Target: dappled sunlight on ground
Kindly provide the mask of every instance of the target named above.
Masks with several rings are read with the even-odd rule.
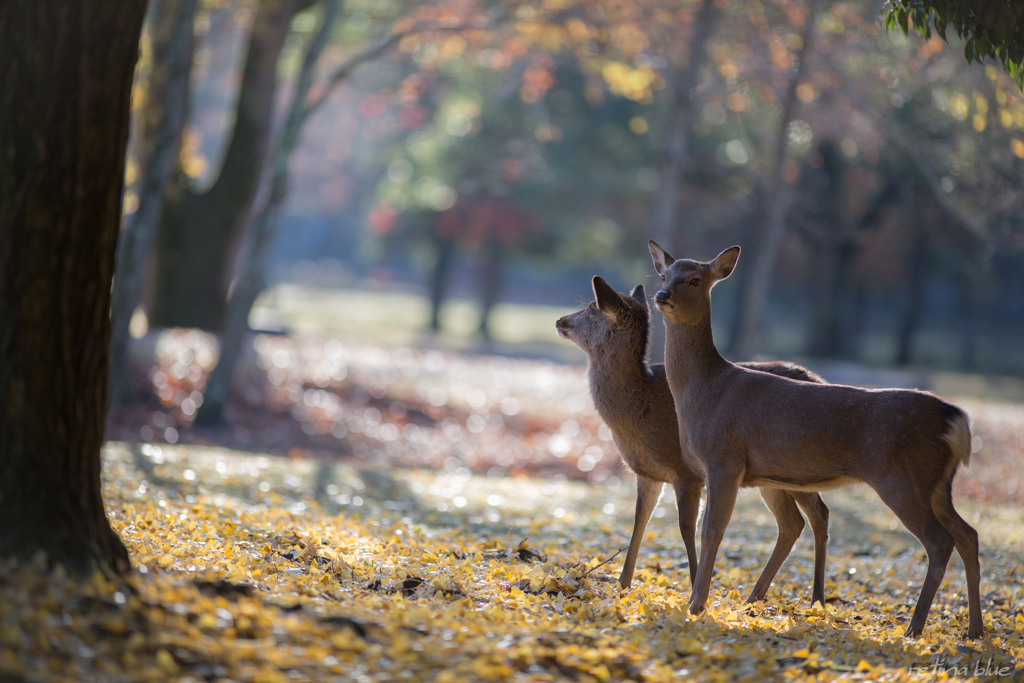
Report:
[[[463,468],[490,476],[531,475],[604,483],[623,479],[618,451],[592,406],[583,366],[483,355],[269,335],[253,336],[238,372],[225,427],[199,429],[191,425],[217,351],[213,337],[194,331],[177,330],[152,335],[136,348],[135,405],[127,410],[113,410],[108,423],[108,438],[225,446],[237,449],[373,466],[424,467],[450,472]],[[951,396],[972,415],[976,451],[969,469],[961,471],[956,480],[955,497],[996,504],[1024,504],[1024,405]]]
[[[580,482],[474,475],[468,469],[438,472],[334,464],[191,446],[109,444],[105,457],[105,492],[112,522],[128,546],[137,572],[127,586],[73,581],[29,565],[3,565],[0,582],[10,599],[0,606],[0,671],[30,680],[441,680],[703,680],[932,680],[942,671],[1024,673],[1024,553],[1019,549],[1024,518],[1019,510],[959,504],[981,533],[986,639],[969,643],[961,640],[968,616],[960,561],[952,561],[922,638],[911,642],[900,637],[925,573],[922,550],[870,491],[854,488],[825,494],[833,516],[824,608],[808,605],[812,564],[810,533],[804,533],[763,604],[746,609],[743,603],[774,543],[774,523],[754,491],[744,491],[720,552],[708,611],[697,619],[684,613],[689,581],[670,496],[663,500],[647,535],[633,588],[621,593],[615,581],[622,557],[601,565],[628,542],[633,498],[630,480],[613,488]]]

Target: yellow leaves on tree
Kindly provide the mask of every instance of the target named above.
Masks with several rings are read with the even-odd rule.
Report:
[[[649,100],[652,96],[652,90],[656,87],[660,87],[660,82],[657,72],[651,67],[643,67],[635,68],[621,62],[612,62],[606,64],[600,71],[610,92],[634,101],[643,102]]]

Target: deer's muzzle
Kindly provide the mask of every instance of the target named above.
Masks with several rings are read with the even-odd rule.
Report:
[[[656,303],[661,304],[668,302],[670,298],[670,294],[665,290],[659,290],[655,295],[654,299]]]

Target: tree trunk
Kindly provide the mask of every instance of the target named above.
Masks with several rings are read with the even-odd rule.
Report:
[[[669,68],[666,79],[671,89],[671,102],[666,130],[665,151],[659,166],[660,183],[654,201],[652,216],[652,238],[670,253],[677,253],[679,187],[685,171],[692,114],[692,102],[691,93],[696,85],[707,42],[713,32],[719,16],[713,0],[702,0],[701,7],[695,19],[687,65],[682,69]],[[651,326],[650,361],[662,362],[664,358],[665,334],[664,325],[659,323]]]
[[[822,295],[818,302],[808,348],[808,355],[821,358],[837,358],[843,355],[844,347],[844,336],[852,332],[843,325],[849,319],[844,313],[848,310],[849,298],[848,293],[851,269],[857,252],[857,246],[847,239],[842,239],[838,242],[828,246],[830,252],[827,256],[829,265],[827,274],[823,276],[818,294]]]
[[[758,239],[760,235],[758,230],[764,222],[768,203],[767,187],[757,186],[754,208],[748,219],[743,221],[741,228],[740,244],[742,253],[751,254],[758,254]],[[737,298],[732,315],[732,325],[730,329],[730,336],[727,348],[730,355],[735,354],[739,347],[740,341],[743,294],[747,288],[750,277],[750,268],[740,268],[732,277],[736,278]]]
[[[294,15],[309,4],[308,0],[261,0],[255,17],[239,95],[234,129],[220,173],[214,185],[202,194],[185,191],[165,208],[158,241],[155,298],[151,321],[159,327],[185,326],[220,332],[224,323],[228,275],[232,269],[231,251],[248,223],[251,209],[259,188],[271,140],[276,84],[276,65]]]
[[[833,144],[827,142],[820,146],[829,183],[822,197],[828,217],[826,223],[837,227],[835,235],[824,235],[816,261],[822,266],[822,275],[818,278],[814,292],[815,303],[808,343],[808,355],[816,357],[856,359],[859,355],[860,338],[865,305],[863,284],[854,281],[854,263],[862,248],[862,240],[866,232],[877,225],[883,209],[900,195],[899,183],[891,182],[874,197],[868,209],[860,218],[853,229],[846,226],[850,221],[844,191],[843,169],[844,163],[839,151]]]
[[[827,141],[819,147],[824,161],[823,170],[828,181],[821,198],[825,219],[820,239],[815,240],[817,248],[814,257],[816,275],[813,292],[814,303],[808,340],[807,354],[813,357],[835,357],[838,353],[840,340],[843,302],[843,288],[849,261],[852,257],[853,245],[849,243],[850,235],[844,176],[845,163],[839,148]]]
[[[128,553],[106,518],[101,489],[101,449],[107,396],[110,294],[119,224],[133,73],[146,3],[142,0],[5,0],[0,6],[0,188],[0,557],[28,558],[40,551],[72,570],[85,573],[101,570],[110,575],[130,571]]]
[[[843,318],[843,328],[844,332],[840,344],[840,357],[845,360],[856,362],[861,361],[861,348],[866,320],[867,294],[864,284],[851,273],[850,279],[851,285],[851,293],[849,305]]]
[[[493,310],[499,299],[504,279],[504,257],[502,245],[497,239],[491,238],[486,241],[482,248],[479,286],[481,298],[480,322],[478,328],[478,333],[484,342],[490,342],[492,338],[491,322]]]
[[[220,341],[220,358],[208,381],[202,405],[196,417],[196,424],[209,425],[223,422],[223,412],[230,395],[230,387],[236,365],[241,355],[244,337],[249,330],[248,321],[249,313],[264,284],[264,265],[288,191],[288,161],[297,144],[302,125],[308,113],[305,107],[306,97],[314,77],[314,67],[330,35],[338,9],[338,0],[328,0],[325,16],[320,29],[310,45],[297,80],[293,100],[280,142],[274,156],[273,173],[267,204],[258,216],[241,260],[241,270],[227,312],[225,329]]]
[[[973,371],[976,367],[976,352],[978,332],[978,321],[976,301],[977,277],[973,264],[968,262],[963,269],[960,277],[961,287],[960,309],[958,322],[961,332],[960,368],[965,371]]]
[[[430,281],[431,316],[430,323],[430,331],[435,334],[439,333],[441,328],[440,319],[440,312],[447,293],[447,287],[452,265],[456,251],[456,239],[440,237],[435,234],[436,258]]]
[[[836,316],[835,283],[837,279],[837,241],[834,235],[828,234],[819,240],[815,240],[811,271],[812,293],[812,309],[807,337],[806,355],[813,357],[828,357],[832,342]],[[830,233],[835,230],[835,226],[826,226]]]
[[[671,105],[666,133],[665,150],[659,169],[660,183],[654,202],[652,229],[654,240],[672,254],[676,250],[675,237],[678,227],[678,195],[688,152],[688,140],[692,111],[691,92],[696,84],[707,41],[713,32],[718,18],[714,0],[703,0],[695,21],[687,66],[681,69],[672,69],[669,81],[671,88]]]
[[[898,366],[911,364],[913,340],[921,322],[928,271],[927,267],[928,253],[928,236],[923,217],[919,215],[913,224],[914,242],[908,262],[909,281],[908,286],[909,297],[904,316],[899,327],[897,341],[897,352],[895,361]]]
[[[774,164],[768,195],[769,206],[765,214],[763,227],[757,231],[760,235],[758,252],[754,256],[750,276],[741,294],[739,324],[735,351],[738,360],[748,360],[764,347],[766,335],[766,312],[768,297],[780,246],[785,229],[785,221],[792,199],[792,187],[783,177],[783,169],[788,143],[788,127],[797,110],[797,87],[806,70],[806,63],[811,53],[814,36],[814,25],[818,8],[822,0],[809,0],[808,11],[802,45],[797,56],[798,64],[797,69],[790,80],[782,106],[782,114],[777,134]]]
[[[197,0],[168,1],[157,3],[162,16],[154,17],[153,48],[153,72],[150,82],[145,115],[148,120],[145,127],[152,132],[152,146],[139,194],[139,204],[136,212],[128,217],[118,245],[116,276],[113,289],[110,393],[113,405],[125,406],[131,402],[129,354],[129,322],[141,299],[146,262],[152,251],[163,206],[165,189],[175,165],[185,114],[192,50],[193,21]]]

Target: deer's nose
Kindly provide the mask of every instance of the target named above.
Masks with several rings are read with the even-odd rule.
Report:
[[[665,303],[670,298],[670,294],[665,290],[659,290],[655,295],[655,301],[658,303]]]

